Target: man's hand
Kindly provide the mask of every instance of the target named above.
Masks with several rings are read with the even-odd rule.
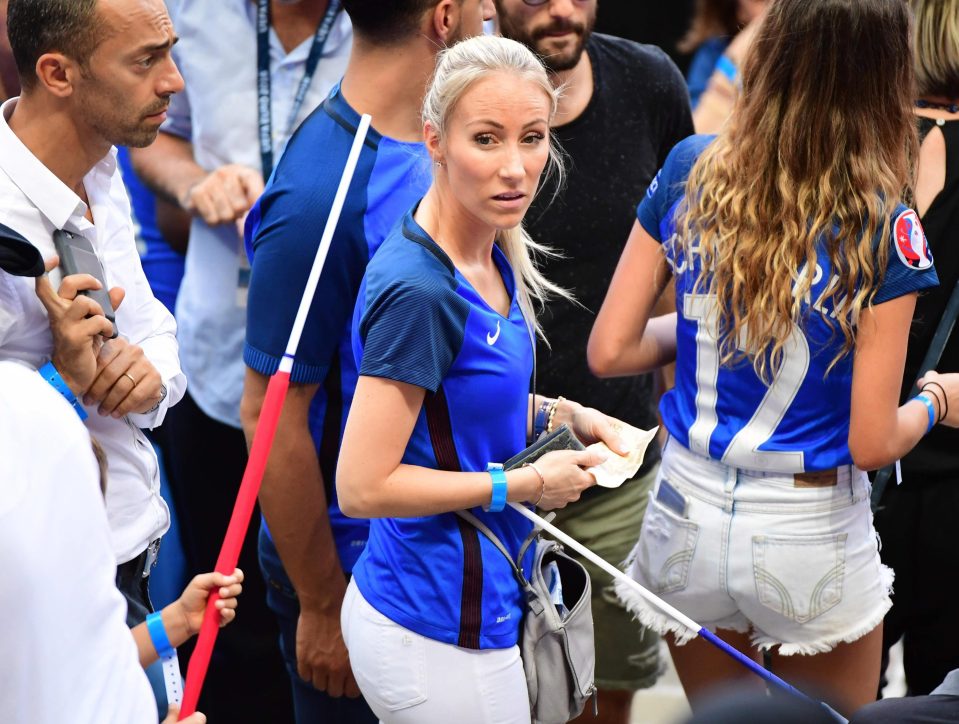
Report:
[[[85,405],[100,403],[98,411],[102,416],[111,415],[118,419],[130,413],[141,413],[149,411],[161,400],[162,379],[159,373],[143,352],[142,348],[120,337],[104,342],[96,358],[96,374],[83,399]]]
[[[64,277],[58,291],[54,291],[46,274],[37,278],[35,284],[36,295],[47,311],[54,344],[52,359],[54,365],[72,391],[78,396],[86,392],[98,374],[97,355],[103,342],[103,335],[113,335],[113,325],[105,316],[99,304],[80,291],[100,289],[102,284],[91,275],[77,274]],[[108,290],[114,310],[118,308],[124,298],[124,291],[119,287]],[[60,258],[53,256],[44,263],[47,272],[57,267]]]
[[[185,210],[199,217],[211,226],[241,221],[265,188],[261,174],[252,168],[237,164],[229,164],[220,167],[189,187],[178,201]]]
[[[340,605],[326,606],[322,610],[301,607],[296,634],[296,648],[298,672],[301,678],[310,683],[318,690],[327,692],[330,696],[356,698],[361,695],[353,675],[340,627]]]

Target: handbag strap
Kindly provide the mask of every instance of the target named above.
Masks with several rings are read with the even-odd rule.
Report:
[[[517,580],[522,588],[527,588],[529,584],[521,568],[514,560],[505,546],[495,533],[478,518],[467,510],[455,511],[455,513],[472,525],[488,539],[506,559],[509,563]],[[535,528],[533,534],[536,534]]]
[[[924,374],[938,365],[946,345],[949,340],[959,313],[959,280],[954,287],[935,332],[927,352],[921,363],[918,375],[910,392],[911,397],[918,394],[917,384]],[[871,499],[871,507],[874,514],[879,507],[882,497],[895,468],[894,464],[883,467],[879,470],[874,478]]]

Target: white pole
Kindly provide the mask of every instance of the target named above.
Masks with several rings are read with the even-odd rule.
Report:
[[[618,580],[629,586],[646,600],[694,632],[699,632],[701,627],[694,621],[647,590],[625,573],[614,566],[544,519],[521,504],[515,503],[510,503],[511,507],[528,519],[538,528],[546,530],[555,538],[579,553],[585,558]]]
[[[320,277],[345,200],[371,121],[371,115],[362,114],[343,174],[336,192],[328,219],[322,235],[301,302],[296,315],[284,358],[281,363],[281,370],[285,365],[291,367]]]

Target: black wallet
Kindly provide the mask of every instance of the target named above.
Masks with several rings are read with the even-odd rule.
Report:
[[[534,443],[506,461],[503,465],[504,470],[509,470],[521,467],[526,463],[534,462],[546,453],[556,450],[574,450],[581,451],[586,449],[582,442],[577,438],[568,425],[564,424],[551,433],[542,435]]]

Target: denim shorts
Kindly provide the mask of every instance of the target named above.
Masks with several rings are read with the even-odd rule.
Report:
[[[692,452],[671,438],[665,448],[657,482],[651,494],[639,541],[627,561],[627,570],[639,583],[708,630],[725,629],[751,634],[753,644],[761,648],[777,647],[782,655],[821,653],[864,636],[879,624],[891,606],[892,571],[881,564],[869,503],[870,484],[864,472],[847,465],[828,472],[793,475],[738,469]],[[662,634],[672,631],[676,643],[683,644],[696,635],[619,583],[616,591],[641,622]]]

